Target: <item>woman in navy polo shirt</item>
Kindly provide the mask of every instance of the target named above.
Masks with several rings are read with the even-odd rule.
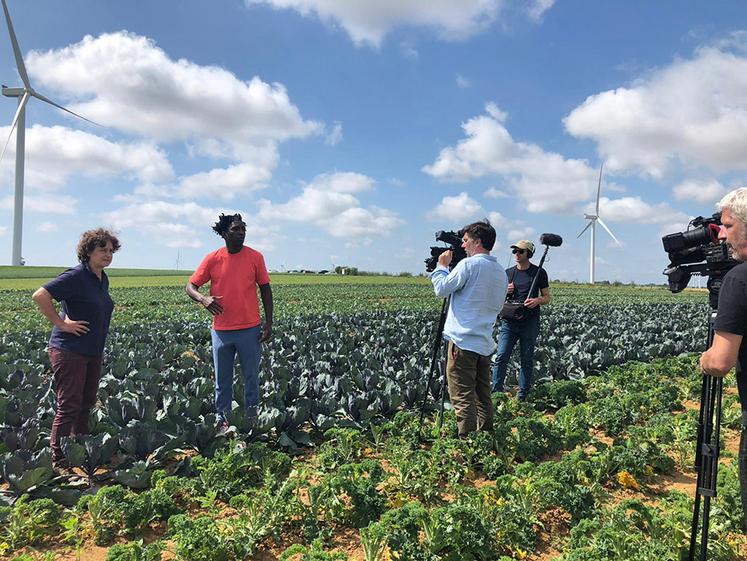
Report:
[[[99,380],[101,372],[104,343],[107,335],[114,304],[108,293],[109,281],[103,269],[111,264],[113,253],[120,249],[120,242],[110,231],[100,228],[83,232],[77,247],[79,265],[64,272],[37,290],[32,296],[39,309],[53,325],[52,333],[48,344],[48,352],[55,378],[57,405],[51,433],[51,446],[53,461],[57,469],[67,469],[66,462],[60,444],[62,437],[88,433],[88,419],[90,411],[96,401]],[[57,312],[53,300],[61,302],[63,310]]]

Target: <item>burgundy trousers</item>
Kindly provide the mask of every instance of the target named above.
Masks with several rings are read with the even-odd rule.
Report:
[[[88,420],[90,411],[96,402],[99,381],[102,365],[102,355],[91,357],[55,348],[49,348],[48,352],[54,375],[56,390],[57,407],[51,430],[51,450],[54,463],[64,460],[64,455],[60,446],[60,442],[63,437],[88,433]]]

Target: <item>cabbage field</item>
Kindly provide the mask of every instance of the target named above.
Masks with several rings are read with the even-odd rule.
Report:
[[[687,551],[695,478],[692,468],[700,383],[695,361],[705,338],[706,293],[694,291],[674,296],[658,288],[553,285],[554,303],[545,310],[535,369],[541,382],[525,404],[497,394],[495,430],[459,441],[451,411],[440,429],[433,417],[441,380],[426,385],[430,351],[440,304],[424,279],[281,277],[273,277],[276,317],[273,340],[265,347],[261,377],[262,397],[258,422],[246,426],[238,415],[228,435],[217,435],[212,414],[213,373],[207,314],[184,296],[181,277],[171,287],[131,277],[111,290],[116,305],[97,405],[91,416],[91,436],[68,439],[63,445],[80,478],[62,482],[52,470],[48,447],[54,401],[45,349],[49,328],[32,306],[30,293],[43,279],[0,292],[0,500],[0,555],[10,559],[53,559],[229,561],[246,559],[287,560],[597,560],[676,561]],[[736,456],[740,415],[732,378],[727,381],[719,494],[713,505],[709,559],[744,559],[747,541],[739,531],[740,511]],[[430,412],[423,427],[418,424],[419,406],[425,396]]]

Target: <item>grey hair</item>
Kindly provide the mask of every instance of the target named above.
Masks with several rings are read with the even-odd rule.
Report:
[[[729,209],[730,213],[740,222],[747,224],[747,188],[739,188],[727,193],[716,205],[716,209],[720,212],[726,209]]]

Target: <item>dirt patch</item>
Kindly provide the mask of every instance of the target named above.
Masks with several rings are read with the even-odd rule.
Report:
[[[694,471],[686,473],[677,471],[672,474],[665,474],[658,477],[655,482],[648,486],[651,493],[655,495],[661,495],[669,491],[678,491],[686,494],[694,498],[697,479],[697,475]],[[659,501],[652,501],[655,503]]]
[[[682,404],[686,411],[687,410],[695,410],[699,411],[700,410],[700,406],[699,402],[687,399],[682,401]]]

